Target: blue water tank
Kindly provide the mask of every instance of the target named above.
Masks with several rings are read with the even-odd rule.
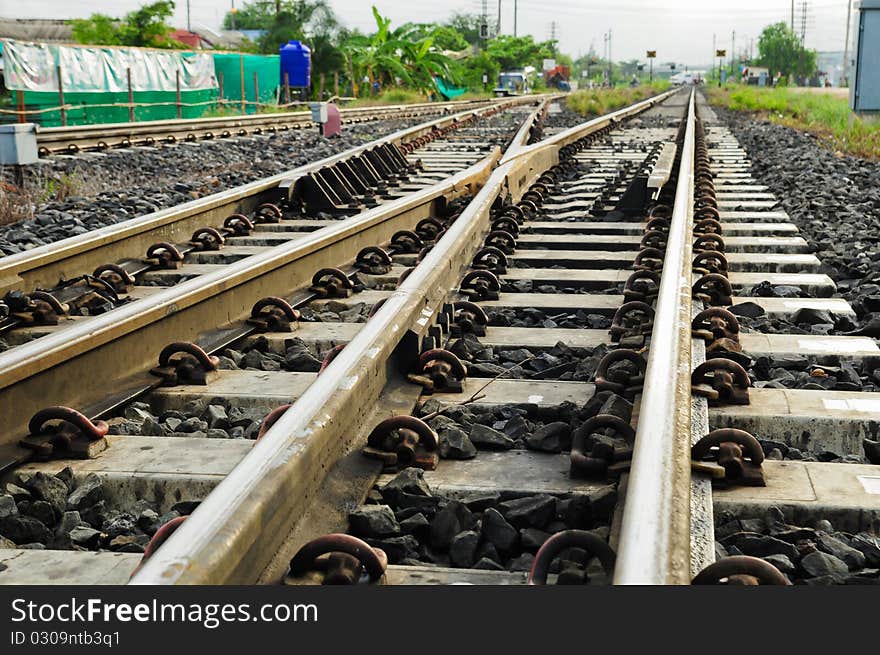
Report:
[[[284,85],[284,76],[287,72],[289,86],[295,88],[304,88],[310,86],[311,60],[311,52],[309,47],[299,41],[293,40],[280,47],[280,56],[281,84]]]

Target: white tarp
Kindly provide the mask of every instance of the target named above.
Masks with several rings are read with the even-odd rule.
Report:
[[[128,91],[127,70],[131,69],[132,91],[176,91],[176,71],[180,70],[180,86],[182,91],[218,88],[215,76],[213,56],[209,54],[136,48],[85,46],[65,46],[2,40],[6,87],[12,90],[58,92],[57,66],[60,66],[64,92],[107,92],[120,93]]]

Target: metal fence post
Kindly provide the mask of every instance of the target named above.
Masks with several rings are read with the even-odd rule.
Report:
[[[258,73],[257,71],[253,71],[253,81],[255,100],[256,103],[260,102],[259,90]],[[258,113],[260,109],[259,104],[255,105],[255,113]]]
[[[218,76],[218,94],[219,106],[224,109],[225,107],[226,100],[224,96],[224,73],[221,71]]]
[[[289,80],[289,76],[288,72],[284,72],[283,76],[284,88],[284,92],[285,104],[290,104],[291,100],[290,91]]]

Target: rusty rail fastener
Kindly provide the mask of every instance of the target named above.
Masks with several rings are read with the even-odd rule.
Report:
[[[62,406],[53,406],[41,410],[34,414],[28,423],[29,436],[20,441],[20,445],[33,451],[38,459],[45,460],[55,456],[82,458],[91,458],[106,449],[108,444],[106,438],[109,428],[106,422],[99,420],[93,422],[77,410]],[[60,424],[53,430],[48,430],[48,423],[59,420]]]
[[[147,561],[161,546],[180,526],[188,517],[188,515],[184,515],[173,518],[161,526],[154,534],[148,543],[140,561],[132,573],[130,577],[133,577],[143,566]]]
[[[489,321],[488,317],[480,306],[474,303],[467,301],[458,301],[453,303],[453,320],[454,324],[452,330],[453,336],[461,336],[462,334],[469,333],[478,336],[485,336],[486,327]]]
[[[712,459],[725,469],[724,479],[713,479],[713,484],[723,487],[736,486],[766,486],[763,470],[761,466],[765,456],[762,447],[756,438],[748,432],[732,428],[715,429],[699,440],[692,448],[692,460],[697,461]]]
[[[655,271],[642,269],[634,272],[628,278],[624,286],[624,298],[625,302],[638,301],[646,302],[650,300],[656,299],[659,292],[660,276],[659,272]]]
[[[570,456],[570,473],[571,477],[596,479],[605,478],[612,474],[618,474],[627,468],[632,457],[635,440],[635,431],[631,425],[617,416],[605,414],[600,414],[589,419],[573,432]],[[625,440],[627,446],[623,447],[603,434],[606,429],[611,429]]]
[[[312,284],[309,290],[322,298],[346,298],[352,295],[354,287],[353,283],[345,273],[337,268],[323,268],[316,272],[312,279]]]
[[[740,327],[737,317],[729,311],[720,307],[710,307],[700,312],[692,321],[692,336],[708,342],[717,341],[723,339],[738,342],[740,331]]]
[[[290,561],[289,575],[298,579],[314,571],[324,571],[322,585],[352,585],[367,581],[375,583],[383,578],[388,562],[386,553],[381,549],[372,547],[362,540],[350,535],[337,533],[323,536],[309,542],[300,549]]]
[[[291,331],[291,323],[301,320],[301,313],[290,305],[285,299],[274,296],[268,296],[257,301],[252,308],[248,323],[254,325],[263,331],[286,332]]]
[[[436,468],[438,459],[436,451],[439,440],[437,433],[421,419],[407,415],[400,415],[383,420],[372,431],[368,437],[367,446],[362,450],[366,456],[381,460],[387,467],[399,464],[409,465],[429,470]]]
[[[151,369],[151,374],[163,378],[165,385],[171,386],[182,383],[207,385],[212,373],[217,371],[219,364],[219,357],[208,355],[199,345],[189,342],[173,342],[165,347],[159,354],[158,367]],[[174,358],[177,354],[181,357]]]
[[[215,251],[220,250],[225,243],[225,237],[216,228],[209,226],[205,226],[195,230],[190,239],[190,244],[199,250],[204,251]]]
[[[263,419],[255,441],[259,441],[292,405],[288,403],[277,407],[267,414]]]
[[[635,350],[621,348],[608,352],[600,361],[596,370],[594,381],[597,390],[602,391],[606,390],[627,397],[632,397],[642,389],[647,365],[645,359]],[[638,373],[634,376],[627,376],[625,381],[608,379],[608,369],[610,365],[627,360],[636,366]],[[615,374],[615,378],[622,377]]]
[[[733,360],[724,358],[715,358],[706,361],[697,366],[692,373],[691,381],[693,393],[708,398],[710,406],[715,406],[724,404],[743,405],[750,404],[748,388],[752,385],[748,374],[743,367]]]
[[[390,246],[396,254],[414,254],[419,252],[424,246],[422,239],[415,232],[408,230],[399,230],[392,235],[390,242]]]
[[[490,271],[484,270],[475,270],[468,273],[462,280],[460,286],[460,292],[468,296],[468,300],[475,301],[498,300],[501,287],[500,282],[496,275]]]
[[[146,252],[146,259],[153,261],[158,268],[169,269],[177,269],[183,261],[183,255],[175,245],[167,242],[159,242],[149,246]]]
[[[754,557],[741,555],[727,557],[709,565],[693,578],[692,585],[742,585],[746,586],[769,585],[787,586],[791,584],[786,576],[774,566],[765,560]]]
[[[254,211],[253,223],[276,223],[280,222],[283,216],[281,209],[277,206],[271,203],[263,203]]]
[[[91,275],[96,278],[104,281],[111,285],[117,293],[126,293],[129,287],[135,284],[136,280],[131,274],[119,265],[114,263],[109,263],[98,266]]]
[[[319,374],[325,370],[344,348],[346,344],[338,344],[327,352],[322,362],[319,370]]]
[[[422,384],[426,393],[437,392],[447,392],[460,393],[462,389],[462,383],[467,375],[467,368],[455,354],[448,350],[437,348],[424,351],[419,357],[418,364],[419,375],[409,377],[412,381]]]
[[[545,541],[536,554],[528,579],[528,585],[545,585],[551,563],[557,555],[567,548],[576,547],[584,549],[590,554],[598,558],[609,581],[613,576],[616,559],[616,555],[612,548],[599,536],[584,530],[566,530],[555,534]]]
[[[728,306],[732,304],[732,297],[733,290],[730,282],[728,278],[720,274],[714,273],[709,273],[699,278],[694,284],[692,288],[692,297],[705,301],[708,305],[724,306]]]
[[[249,218],[242,214],[233,214],[224,219],[223,227],[229,230],[236,236],[248,236],[254,229],[254,224]]]
[[[491,271],[496,274],[503,274],[507,272],[508,262],[506,254],[500,249],[494,246],[483,246],[474,256],[472,263],[472,268]]]

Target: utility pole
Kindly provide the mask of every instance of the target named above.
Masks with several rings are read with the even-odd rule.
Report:
[[[736,33],[733,29],[731,37],[731,56],[730,60],[732,64],[731,69],[731,75],[735,75],[737,65],[736,62],[736,58],[735,41]]]
[[[187,24],[187,32],[191,32],[190,8],[190,0],[186,0],[186,4]]]
[[[801,29],[801,42],[802,48],[805,44],[806,29],[807,17],[807,0],[804,0],[802,4]]]
[[[713,74],[713,78],[715,74],[715,61],[717,49],[716,48],[716,34],[713,33],[712,58]],[[720,71],[719,74],[720,77]]]
[[[793,33],[794,31],[794,7],[795,3],[794,0],[791,0],[790,21],[790,28]]]
[[[232,29],[234,32],[236,28],[235,19],[236,14],[235,1],[231,0],[231,12],[230,10],[231,17],[231,21]]]
[[[518,18],[518,0],[514,0],[514,23],[513,34],[515,38],[517,36]]]
[[[498,0],[497,14],[496,35],[500,35],[501,31],[501,0]]]
[[[849,47],[850,36],[851,14],[852,0],[847,0],[847,7],[846,31],[842,73],[840,83],[840,87],[848,86]]]
[[[609,29],[608,34],[608,72],[609,86],[613,86],[613,75],[612,52],[612,31],[613,30]]]

